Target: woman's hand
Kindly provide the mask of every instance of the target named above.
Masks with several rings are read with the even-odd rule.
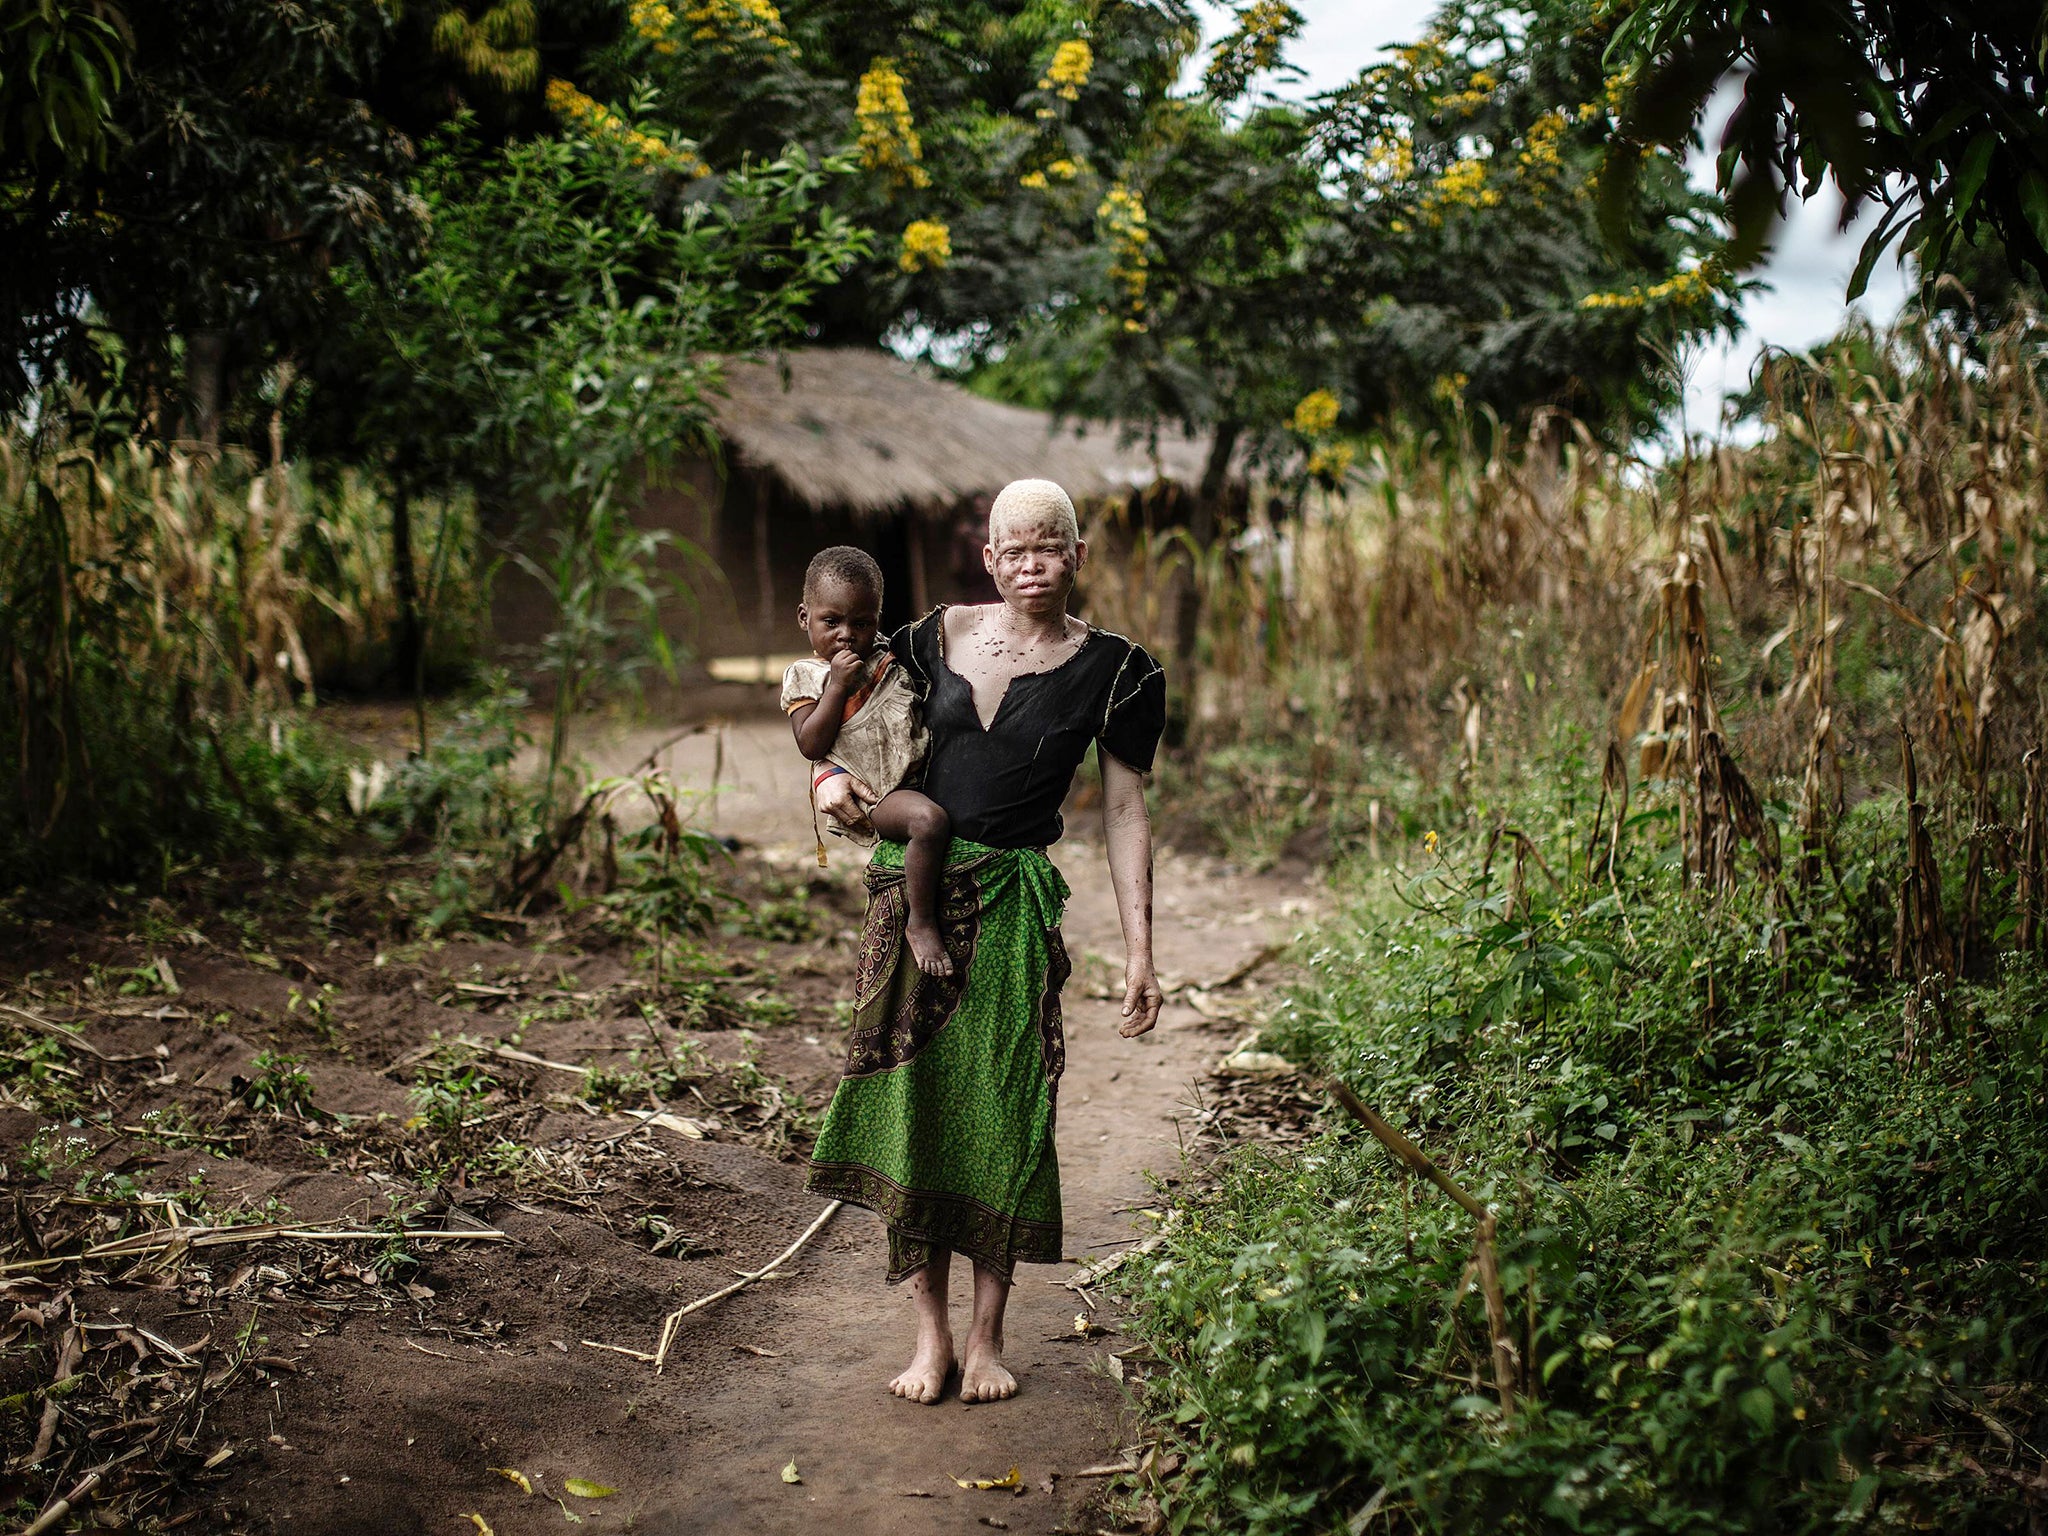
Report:
[[[880,797],[856,775],[847,770],[829,777],[814,790],[816,808],[842,826],[855,831],[864,830],[868,824],[868,810]]]
[[[1124,1038],[1132,1038],[1150,1031],[1156,1024],[1163,1005],[1163,993],[1150,962],[1130,961],[1126,967],[1127,988],[1121,1010],[1122,1018],[1118,1031]]]

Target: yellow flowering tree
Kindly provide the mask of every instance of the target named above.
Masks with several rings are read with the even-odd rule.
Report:
[[[1450,411],[1483,404],[1512,422],[1539,405],[1561,404],[1626,438],[1656,425],[1679,384],[1664,361],[1679,343],[1729,327],[1740,286],[1719,257],[1724,241],[1716,200],[1693,191],[1674,155],[1648,161],[1634,185],[1639,235],[1617,247],[1600,230],[1596,180],[1630,87],[1603,60],[1614,11],[1595,0],[1528,0],[1507,8],[1480,0],[1453,0],[1438,12],[1425,36],[1362,72],[1319,116],[1319,144],[1327,151],[1342,237],[1329,243],[1335,285],[1371,297],[1360,313],[1352,373],[1361,410]]]

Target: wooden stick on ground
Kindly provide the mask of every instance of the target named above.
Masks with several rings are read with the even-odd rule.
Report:
[[[40,1536],[59,1528],[73,1509],[100,1481],[101,1475],[99,1471],[88,1472],[64,1497],[56,1501],[22,1532],[20,1536]]]
[[[55,1023],[11,1004],[0,1003],[0,1012],[10,1016],[23,1026],[56,1039],[97,1059],[104,1061],[109,1060],[106,1054],[83,1038],[82,1034]]]
[[[399,1230],[307,1228],[276,1225],[216,1227],[181,1227],[137,1234],[77,1252],[0,1265],[0,1275],[55,1267],[74,1262],[130,1257],[182,1246],[195,1248],[246,1245],[275,1238],[300,1241],[387,1241],[395,1237],[408,1241],[512,1241],[508,1233],[494,1229],[445,1231],[434,1229],[403,1229]]]
[[[1492,1213],[1439,1169],[1427,1155],[1363,1103],[1348,1086],[1333,1077],[1325,1085],[1342,1106],[1412,1170],[1427,1179],[1479,1222],[1489,1221]]]
[[[664,1322],[653,1361],[657,1375],[664,1370],[665,1360],[683,1318],[724,1298],[769,1275],[804,1247],[841,1207],[843,1202],[835,1199],[829,1202],[807,1229],[783,1252],[759,1270],[745,1274],[734,1283],[685,1305],[668,1315]]]
[[[1330,1077],[1325,1084],[1336,1100],[1409,1168],[1431,1182],[1477,1221],[1473,1262],[1487,1314],[1496,1386],[1504,1414],[1511,1419],[1514,1413],[1517,1352],[1508,1335],[1506,1311],[1495,1250],[1496,1218],[1492,1212],[1442,1171],[1418,1147],[1369,1108],[1340,1080]]]

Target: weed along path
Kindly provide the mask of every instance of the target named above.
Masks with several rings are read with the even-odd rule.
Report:
[[[1061,1283],[1074,1267],[1021,1267],[1008,1318],[1008,1355],[1022,1382],[1018,1397],[999,1404],[918,1406],[890,1397],[884,1386],[907,1359],[913,1325],[907,1289],[881,1285],[887,1245],[878,1219],[847,1207],[779,1278],[686,1321],[674,1347],[692,1362],[686,1381],[656,1391],[676,1425],[672,1458],[648,1488],[640,1528],[655,1533],[812,1530],[947,1532],[988,1529],[983,1517],[1021,1533],[1095,1527],[1074,1523],[1100,1483],[1076,1474],[1115,1459],[1122,1399],[1108,1360],[1120,1342],[1111,1310],[1094,1312]],[[1152,1035],[1128,1041],[1116,1033],[1122,943],[1100,843],[1084,810],[1054,854],[1072,889],[1065,934],[1077,968],[1065,1001],[1068,1047],[1058,1130],[1068,1254],[1098,1260],[1134,1238],[1133,1208],[1148,1200],[1147,1172],[1175,1173],[1195,1087],[1236,1036],[1177,992]],[[1167,985],[1219,981],[1299,929],[1309,894],[1301,880],[1247,876],[1165,850],[1158,861],[1157,963]],[[805,776],[780,721],[731,727],[723,742],[698,736],[675,749],[674,772],[683,783],[708,784],[715,756],[725,771],[711,823],[792,867],[817,868],[803,817]],[[1022,1493],[959,1488],[955,1479],[1003,1479],[1015,1466]],[[834,877],[857,881],[860,855],[833,851]],[[797,1200],[788,1225],[792,1237],[819,1202]],[[955,1275],[956,1315],[964,1325],[965,1276]],[[793,1459],[803,1483],[784,1484],[780,1473]],[[1110,1330],[1083,1336],[1077,1316]]]
[[[816,866],[799,762],[779,719],[685,735],[664,753],[675,782],[719,789],[691,802],[700,822],[739,844],[728,877],[742,908],[671,965],[665,992],[598,907],[476,918],[480,936],[434,937],[416,926],[445,870],[428,854],[195,877],[172,894],[19,925],[0,950],[0,1150],[14,1221],[0,1235],[0,1397],[32,1405],[1,1429],[0,1495],[45,1510],[66,1494],[101,1525],[249,1533],[550,1532],[920,1532],[1096,1530],[1085,1469],[1116,1460],[1124,1393],[1110,1374],[1118,1320],[1061,1284],[1072,1265],[1021,1269],[1007,1335],[1022,1391],[1002,1404],[915,1406],[887,1394],[913,1339],[908,1292],[883,1287],[885,1232],[869,1213],[845,1207],[768,1277],[680,1318],[659,1375],[650,1360],[668,1316],[783,1255],[825,1206],[803,1190],[802,1115],[821,1110],[836,1083],[861,899],[859,853]],[[1148,1172],[1176,1173],[1183,1142],[1214,1133],[1203,1081],[1273,977],[1250,964],[1300,928],[1312,895],[1303,880],[1246,875],[1166,850],[1159,856],[1157,961],[1170,998],[1159,1029],[1134,1042],[1116,1034],[1122,947],[1102,854],[1085,809],[1056,858],[1070,882],[1068,1050],[1058,1129],[1069,1255],[1100,1259],[1143,1234]],[[674,733],[637,732],[595,750],[599,772],[623,772]],[[1022,1491],[959,1486],[1008,1478]]]

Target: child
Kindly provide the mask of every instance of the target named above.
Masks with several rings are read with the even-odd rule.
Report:
[[[784,677],[781,703],[790,718],[797,745],[807,759],[824,764],[814,776],[812,789],[835,773],[851,772],[880,798],[870,809],[870,822],[879,835],[905,844],[906,934],[917,968],[928,976],[950,976],[955,968],[944,947],[936,918],[939,881],[950,839],[950,821],[941,807],[918,791],[900,787],[920,764],[927,743],[910,682],[886,649],[876,647],[883,590],[883,573],[869,554],[849,546],[834,546],[815,555],[807,570],[798,618],[815,656],[791,664]]]

